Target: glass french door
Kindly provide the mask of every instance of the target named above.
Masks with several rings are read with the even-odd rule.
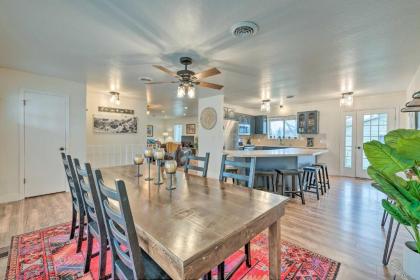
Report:
[[[343,175],[347,176],[364,178],[368,178],[367,170],[369,163],[363,151],[363,144],[372,140],[384,142],[384,137],[388,131],[395,129],[395,109],[380,109],[378,110],[367,110],[351,112],[346,112],[344,115],[344,130],[342,150],[342,165]]]

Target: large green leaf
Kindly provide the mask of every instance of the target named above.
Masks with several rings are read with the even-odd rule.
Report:
[[[383,199],[385,200],[382,200],[382,205],[385,210],[395,219],[400,223],[409,227],[410,223],[404,213],[396,206],[392,204],[387,200]]]
[[[385,143],[393,149],[402,157],[413,160],[420,160],[420,130],[404,129],[398,129],[388,133],[385,137]]]
[[[400,204],[404,204],[408,207],[411,202],[417,201],[416,197],[414,196],[404,187],[386,177],[386,176],[372,166],[370,166],[367,171],[369,176],[378,184],[380,189],[384,193],[392,199],[400,203]]]
[[[403,171],[408,168],[414,165],[414,161],[406,159],[402,157],[393,149],[387,145],[383,144],[378,141],[374,140],[364,144],[364,151],[370,163],[373,167],[379,171],[388,175],[394,174],[398,172]]]

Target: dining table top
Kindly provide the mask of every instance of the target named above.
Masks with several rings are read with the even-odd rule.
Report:
[[[154,181],[144,181],[145,175],[139,178],[135,177],[137,170],[136,165],[100,168],[106,185],[113,186],[116,179],[122,179],[125,183],[140,245],[173,279],[182,279],[197,278],[207,272],[210,264],[216,266],[228,256],[240,248],[253,237],[278,220],[284,214],[284,206],[288,198],[280,195],[222,182],[216,179],[207,178],[178,171],[173,177],[173,181],[177,188],[170,191],[166,189],[168,179],[160,186],[154,184]],[[152,166],[152,177],[154,177],[156,166]]]

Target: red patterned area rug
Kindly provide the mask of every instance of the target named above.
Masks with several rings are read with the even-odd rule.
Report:
[[[5,279],[9,280],[44,279],[72,279],[93,280],[97,275],[98,263],[97,256],[93,259],[90,273],[83,274],[84,258],[85,247],[82,248],[82,253],[75,254],[76,244],[74,239],[69,241],[70,224],[67,223],[12,237],[8,266]],[[309,280],[310,279],[323,280],[336,279],[340,263],[285,241],[282,241],[282,256],[281,279]],[[268,242],[267,233],[263,232],[254,238],[251,243],[252,266],[248,269],[243,263],[231,279],[268,279]],[[243,253],[239,250],[226,261],[226,274],[239,261]],[[110,253],[108,254],[107,267],[107,273],[110,273],[111,265]],[[217,270],[213,269],[213,279],[217,279]],[[98,247],[94,245],[94,253]]]

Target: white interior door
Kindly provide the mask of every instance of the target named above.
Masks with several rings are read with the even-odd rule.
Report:
[[[25,197],[35,196],[64,191],[66,190],[65,180],[62,161],[61,162],[60,149],[65,150],[66,146],[68,101],[66,97],[29,91],[25,91],[24,96],[24,165],[24,181]]]
[[[375,110],[357,111],[357,127],[356,154],[355,158],[356,162],[355,166],[356,170],[356,177],[369,178],[367,170],[369,163],[364,153],[363,148],[363,143],[373,140],[384,142],[384,137],[388,131],[395,129],[395,118],[396,116],[395,109],[385,109],[381,110]]]

